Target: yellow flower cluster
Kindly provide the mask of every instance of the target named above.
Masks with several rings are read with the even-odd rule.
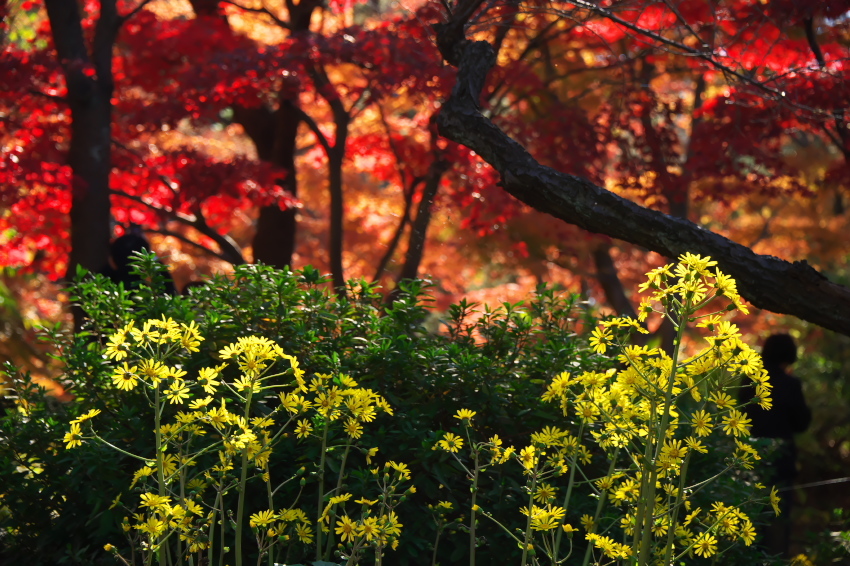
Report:
[[[366,516],[358,521],[353,520],[347,515],[342,515],[336,522],[335,533],[340,536],[342,542],[356,544],[360,538],[364,543],[372,543],[384,547],[388,546],[394,549],[397,547],[403,526],[399,521],[396,512],[392,511],[387,514],[383,514],[379,516]]]
[[[523,515],[530,516],[530,525],[532,530],[539,531],[548,531],[560,528],[562,520],[566,514],[566,510],[562,507],[551,505],[547,505],[544,507],[540,507],[533,505],[530,513],[527,507],[524,507],[520,510]]]
[[[295,358],[270,339],[257,336],[242,337],[218,351],[219,364],[189,373],[179,361],[199,349],[204,339],[194,323],[184,324],[165,317],[141,323],[129,322],[109,337],[103,351],[104,357],[116,363],[110,379],[117,390],[130,392],[142,388],[155,409],[154,456],[138,458],[146,463],[134,474],[130,487],[144,490],[137,509],[124,521],[124,530],[146,536],[143,547],[153,552],[175,532],[186,550],[193,553],[208,548],[210,527],[229,515],[223,495],[231,490],[242,497],[244,483],[254,476],[268,484],[268,493],[275,493],[268,462],[276,446],[287,439],[317,438],[326,452],[328,440],[338,443],[341,435],[346,455],[353,448],[365,454],[368,466],[378,451],[355,446],[367,423],[374,422],[379,413],[394,414],[386,399],[347,376],[317,373],[309,379]],[[373,469],[381,493],[379,498],[356,500],[365,510],[354,535],[370,546],[397,545],[401,527],[394,510],[400,499],[416,490],[412,486],[397,494],[399,483],[410,480],[410,469],[400,462],[387,462],[383,476]],[[256,531],[261,553],[280,541],[311,543],[322,538],[304,512],[296,508],[277,510],[271,507],[246,516],[245,524]],[[64,441],[70,450],[90,438],[102,440],[96,433],[84,437],[82,426],[89,426],[100,411],[93,410],[73,420]],[[319,522],[327,530],[336,508],[352,496],[346,494],[332,497]],[[305,467],[280,484],[299,478],[302,486],[306,482]],[[280,404],[270,408],[268,391],[276,391]],[[195,470],[200,462],[209,462],[207,454],[216,458],[203,469]],[[112,504],[120,505],[120,494]]]
[[[311,522],[303,511],[299,509],[289,509],[277,512],[270,510],[261,511],[250,516],[249,521],[250,528],[263,530],[265,535],[270,538],[279,537],[292,537],[304,544],[312,544],[314,537]]]
[[[717,502],[709,513],[700,515],[699,509],[683,518],[677,514],[680,507],[690,508],[684,476],[692,453],[707,453],[704,439],[716,433],[734,444],[731,465],[751,469],[760,456],[748,442],[751,422],[736,399],[727,391],[734,391],[742,380],[753,384],[757,393],[754,402],[767,409],[771,406],[769,377],[757,353],[742,341],[738,327],[720,317],[728,310],[747,311],[737,291],[735,281],[722,273],[711,259],[685,253],[676,264],[652,270],[639,290],[652,292],[650,298],[642,304],[638,320],[623,316],[604,321],[590,334],[591,349],[602,354],[615,347],[622,369],[573,375],[566,371],[554,377],[542,396],[544,402],[557,403],[565,417],[572,418],[612,462],[612,471],[594,482],[610,503],[622,509],[621,529],[631,537],[637,527],[663,548],[669,532],[677,553],[692,552],[704,558],[716,554],[720,539],[751,544],[755,535],[752,523],[743,510]],[[684,328],[679,328],[674,356],[660,349],[628,343],[632,332],[647,332],[641,324],[652,311],[660,312],[674,321],[698,321],[697,328],[706,333],[703,350],[685,359],[679,359],[679,347]],[[537,469],[536,452],[562,446],[568,464],[572,455],[591,452],[580,443],[582,432],[576,437],[550,426],[532,436],[532,445],[520,454],[526,471]],[[589,516],[581,518],[589,540],[597,550],[612,560],[626,559],[636,550],[594,533],[596,518]],[[728,301],[719,311],[704,314],[711,302],[720,299]],[[536,501],[548,502],[550,486],[542,483]],[[614,467],[621,455],[628,455],[627,465]]]

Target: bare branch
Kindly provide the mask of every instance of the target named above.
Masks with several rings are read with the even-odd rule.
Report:
[[[831,282],[804,261],[791,263],[775,257],[756,254],[751,249],[702,228],[686,220],[642,207],[586,180],[541,165],[518,143],[479,112],[478,102],[486,77],[497,58],[489,42],[460,39],[460,45],[450,45],[444,37],[440,49],[457,57],[458,75],[454,90],[442,109],[437,121],[442,135],[473,150],[500,173],[502,187],[519,200],[539,210],[587,230],[631,242],[672,258],[688,252],[714,257],[723,271],[736,279],[740,293],[756,307],[791,315],[850,336],[850,289]]]
[[[175,221],[192,228],[216,242],[221,252],[208,251],[213,255],[234,265],[240,265],[246,263],[238,245],[228,236],[219,233],[208,225],[201,214],[189,215],[175,211],[169,208],[160,207],[146,201],[140,196],[132,195],[112,189],[109,194],[131,200],[140,204],[164,217],[165,221]],[[196,246],[204,250],[210,250],[201,244],[195,243]]]
[[[606,18],[638,34],[646,37],[654,41],[703,60],[713,67],[765,93],[769,94],[779,100],[786,100],[784,91],[769,86],[765,83],[759,81],[749,74],[741,72],[721,63],[715,59],[714,50],[708,50],[709,45],[704,43],[705,50],[696,49],[652,31],[641,27],[619,17],[609,10],[601,7],[587,0],[574,0],[573,3],[591,12]],[[820,115],[824,113],[818,109],[807,106],[789,102],[789,105]]]
[[[149,4],[152,0],[142,0],[137,6],[125,15],[119,17],[118,22],[118,26],[122,25],[142,10],[145,6]]]
[[[152,229],[145,229],[147,232],[154,233],[174,238],[184,243],[196,248],[205,253],[213,256],[225,261],[229,261],[223,254],[205,246],[202,244],[193,240],[178,232],[162,227],[158,228]]]
[[[812,17],[804,20],[804,25],[807,41],[812,52],[818,62],[820,68],[823,69],[826,67],[826,62],[822,51],[817,41]]]
[[[248,12],[262,14],[268,17],[278,26],[284,29],[291,30],[290,23],[281,19],[264,6],[260,8],[247,7],[231,0],[221,0],[223,3],[231,5],[241,10]]]
[[[302,121],[306,123],[315,136],[318,142],[323,148],[328,156],[331,151],[330,143],[313,118],[299,107],[295,105],[295,111]]]

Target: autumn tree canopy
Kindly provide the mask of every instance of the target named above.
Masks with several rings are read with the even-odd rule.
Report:
[[[737,280],[742,294],[760,308],[791,314],[843,333],[850,333],[850,290],[828,280],[804,261],[792,263],[758,253],[686,220],[691,188],[699,188],[702,198],[723,198],[726,186],[753,192],[783,191],[791,195],[827,189],[833,180],[836,202],[843,202],[850,137],[845,113],[848,96],[847,65],[847,2],[802,3],[792,2],[576,2],[540,5],[539,12],[593,31],[602,46],[585,68],[614,65],[623,68],[622,92],[625,102],[610,132],[622,141],[623,156],[616,164],[629,175],[626,182],[666,200],[667,214],[636,204],[585,178],[540,163],[480,108],[481,96],[486,95],[491,68],[497,64],[497,53],[490,41],[467,37],[490,8],[477,0],[469,0],[454,7],[447,22],[437,24],[438,43],[445,60],[458,68],[457,83],[439,118],[441,134],[474,150],[500,173],[500,185],[519,200],[577,226],[634,243],[671,257],[688,251],[713,256]],[[806,186],[781,157],[793,136],[815,138],[840,157],[822,176],[820,187]],[[681,135],[682,92],[678,101],[663,100],[653,86],[661,68],[692,84],[688,134]],[[515,22],[517,15],[493,13],[496,21]],[[726,87],[718,92],[716,75],[722,74]],[[715,89],[713,97],[706,91],[710,79]]]
[[[623,284],[644,267],[646,249],[670,257],[686,251],[714,256],[755,306],[799,317],[848,334],[850,294],[801,260],[832,274],[847,260],[839,236],[846,227],[848,132],[846,75],[850,2],[785,0],[546,2],[421,1],[364,3],[280,0],[168,0],[4,1],[0,96],[2,127],[0,264],[61,276],[78,264],[98,272],[106,265],[109,239],[133,224],[183,247],[183,257],[213,257],[230,265],[257,259],[276,266],[313,263],[331,271],[338,289],[349,276],[398,280],[428,273],[442,279],[447,290],[463,288],[451,278],[470,278],[477,272],[524,274],[539,282],[571,276],[590,281],[616,310],[629,313],[639,301]]]

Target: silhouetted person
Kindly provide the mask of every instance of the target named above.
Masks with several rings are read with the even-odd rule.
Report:
[[[777,448],[769,463],[771,476],[765,479],[780,490],[788,489],[782,493],[781,509],[782,515],[766,530],[763,544],[769,553],[787,555],[790,531],[790,515],[792,495],[791,489],[797,474],[796,466],[797,452],[793,435],[805,432],[811,421],[811,412],[805,401],[800,380],[787,372],[788,367],[797,361],[797,346],[789,334],[775,334],[768,337],[762,349],[763,364],[770,376],[772,409],[766,410],[757,405],[749,405],[743,409],[752,421],[751,435],[755,437],[777,439]],[[748,401],[754,397],[755,391],[751,385],[741,389],[741,401]]]
[[[116,283],[123,283],[125,289],[137,288],[141,282],[141,278],[133,272],[130,264],[136,252],[151,252],[151,247],[145,236],[136,231],[132,230],[126,234],[115,239],[110,245],[110,264],[103,273]],[[172,295],[176,294],[176,290],[170,274],[165,274],[165,292]]]

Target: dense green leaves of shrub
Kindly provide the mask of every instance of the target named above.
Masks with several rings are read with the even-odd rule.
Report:
[[[58,443],[72,419],[91,409],[100,409],[114,423],[108,437],[135,452],[145,449],[141,438],[152,422],[143,398],[114,390],[100,348],[106,336],[130,320],[170,317],[180,321],[195,321],[206,341],[183,368],[190,372],[216,363],[218,349],[240,337],[255,334],[275,340],[286,352],[296,356],[307,373],[332,371],[349,374],[364,386],[380,391],[396,410],[396,417],[383,421],[369,441],[385,456],[409,464],[418,493],[399,510],[405,528],[404,543],[392,557],[393,564],[419,564],[431,551],[434,529],[427,504],[450,499],[462,510],[470,490],[447,455],[432,450],[435,440],[456,423],[452,416],[460,407],[476,411],[479,430],[513,442],[560,418],[556,410],[539,403],[543,383],[560,371],[602,370],[612,362],[592,354],[575,334],[577,319],[584,316],[576,297],[541,287],[528,303],[481,310],[465,301],[451,307],[442,318],[430,308],[429,285],[421,281],[405,282],[390,305],[375,286],[363,281],[350,281],[345,299],[330,293],[328,281],[310,266],[298,272],[280,271],[258,265],[239,267],[232,275],[216,277],[182,297],[164,294],[160,266],[151,255],[140,258],[138,269],[148,284],[125,290],[101,276],[88,276],[73,289],[74,301],[89,315],[84,329],[78,335],[54,335],[67,367],[65,379],[76,397],[68,406],[54,403],[22,382],[17,389],[28,398],[28,414],[9,406],[0,423],[4,442],[0,452],[3,510],[0,519],[3,561],[35,563],[114,563],[102,545],[123,543],[119,525],[124,512],[110,507],[117,494],[124,492],[136,465],[93,442],[68,452]],[[483,479],[481,496],[497,505],[491,511],[515,514],[523,479],[517,468]],[[500,563],[518,551],[492,524],[479,525],[480,563]],[[441,541],[441,563],[450,564],[469,554],[466,537],[449,533]],[[315,453],[276,454],[270,466],[298,466],[316,459]],[[25,470],[28,459],[40,462]]]

